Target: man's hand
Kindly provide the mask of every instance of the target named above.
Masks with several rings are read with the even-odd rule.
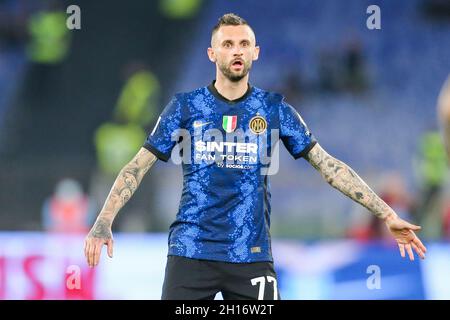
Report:
[[[421,227],[413,225],[399,218],[387,204],[376,194],[371,189],[351,168],[341,161],[331,156],[317,143],[309,152],[306,156],[306,160],[321,173],[325,180],[333,187],[371,211],[375,216],[384,220],[389,230],[397,242],[400,250],[401,256],[405,258],[405,249],[408,253],[410,260],[414,260],[414,255],[412,249],[414,249],[421,258],[425,258],[426,248],[415,234],[414,231],[419,231]]]
[[[400,253],[403,258],[405,257],[405,249],[408,254],[411,261],[415,260],[414,259],[414,254],[412,248],[423,260],[425,257],[426,248],[419,239],[414,232],[420,230],[421,228],[420,226],[416,226],[401,219],[397,216],[389,215],[385,220],[386,225],[388,229],[391,233],[397,242],[399,247]]]
[[[99,262],[102,248],[105,243],[107,248],[108,255],[111,259],[113,256],[113,239],[111,229],[111,224],[105,219],[100,218],[96,222],[87,236],[85,240],[84,252],[88,263],[89,267],[95,267]]]

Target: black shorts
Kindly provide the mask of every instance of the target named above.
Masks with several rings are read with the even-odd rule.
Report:
[[[277,283],[277,278],[272,262],[234,263],[206,260],[201,260],[169,255],[168,255],[161,300],[212,300],[218,292],[222,293],[223,299],[227,300],[231,299],[276,300],[280,298]]]

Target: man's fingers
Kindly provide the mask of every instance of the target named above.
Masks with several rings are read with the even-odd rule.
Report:
[[[90,266],[90,244],[88,240],[86,247],[86,258],[88,266]]]
[[[408,254],[411,261],[414,261],[414,256],[411,245],[409,244],[405,244],[405,248]]]
[[[400,243],[398,243],[399,248],[400,252],[402,258],[405,258],[405,249],[404,244]]]
[[[420,248],[422,252],[426,253],[427,249],[426,248],[418,237],[416,236],[413,240],[414,243]]]
[[[88,254],[88,263],[89,267],[92,267],[93,265],[94,260],[94,256],[95,244],[91,242],[89,245]]]
[[[99,242],[96,244],[95,253],[94,262],[94,266],[98,265],[100,258],[103,245],[103,244]]]
[[[87,239],[85,242],[84,253],[88,263],[89,267],[92,267],[97,266],[100,260],[103,244],[106,244],[108,249],[108,253],[109,257],[113,258],[113,239],[107,239],[109,240],[96,238],[97,239]]]
[[[113,239],[109,239],[107,242],[107,249],[108,255],[111,259],[113,256]]]
[[[96,256],[98,244],[97,244],[95,240],[93,246],[92,255],[91,266],[94,267],[95,265]]]
[[[407,223],[408,228],[409,228],[414,231],[418,231],[422,228],[420,226],[414,225],[410,223]]]
[[[413,249],[414,249],[421,259],[424,259],[425,257],[425,256],[421,249],[413,242],[411,242],[411,245]]]

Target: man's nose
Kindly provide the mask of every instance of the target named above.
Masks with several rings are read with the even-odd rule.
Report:
[[[243,51],[241,47],[240,46],[236,46],[233,51],[233,55],[236,56],[241,56],[243,55]]]

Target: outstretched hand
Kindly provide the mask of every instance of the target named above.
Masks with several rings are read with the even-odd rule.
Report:
[[[413,250],[423,259],[425,258],[425,254],[427,250],[421,241],[416,235],[414,231],[419,231],[421,227],[412,224],[396,216],[394,217],[389,217],[385,222],[389,231],[397,242],[402,257],[405,258],[405,252],[407,252],[410,259],[412,262],[414,259],[414,255]]]
[[[112,258],[113,254],[113,238],[111,230],[111,225],[101,219],[96,222],[89,233],[85,239],[84,253],[88,263],[89,267],[94,267],[98,265],[103,245],[107,245],[107,252],[109,257]]]

